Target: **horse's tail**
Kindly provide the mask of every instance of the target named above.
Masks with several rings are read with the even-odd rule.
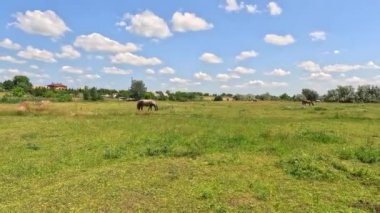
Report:
[[[158,105],[156,104],[154,104],[155,110],[156,112],[158,109]]]

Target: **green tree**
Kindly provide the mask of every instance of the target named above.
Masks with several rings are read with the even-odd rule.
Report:
[[[316,91],[309,89],[302,89],[302,93],[306,98],[307,100],[316,101],[318,99],[319,95]]]
[[[19,87],[14,87],[12,90],[12,95],[16,97],[22,97],[26,94],[23,88]]]
[[[130,94],[130,97],[135,99],[136,100],[142,99],[144,96],[147,90],[143,81],[139,80],[133,80],[131,86],[129,90]]]
[[[217,95],[219,96],[215,96],[214,101],[223,101],[223,96],[221,95]]]
[[[282,100],[289,100],[292,98],[286,93],[284,93],[278,97]]]
[[[11,80],[7,80],[3,82],[3,88],[8,91],[11,91],[13,89],[14,85],[13,81]]]
[[[25,93],[26,92],[31,92],[33,86],[28,77],[19,75],[18,76],[14,76],[13,81],[14,88],[15,87],[19,87],[23,89]]]
[[[86,85],[83,91],[83,100],[90,100],[90,94],[89,90],[87,86]]]

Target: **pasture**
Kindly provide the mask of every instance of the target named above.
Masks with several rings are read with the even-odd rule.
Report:
[[[95,102],[51,103],[46,110],[27,112],[16,112],[16,104],[0,104],[0,212],[33,212],[80,211],[127,212],[131,211],[154,212],[338,212],[380,212],[380,104],[340,104],[318,103],[312,107],[303,107],[300,102],[173,102],[158,102],[160,111],[138,112],[134,102]]]

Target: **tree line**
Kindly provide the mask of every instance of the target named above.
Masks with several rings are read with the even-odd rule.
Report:
[[[43,87],[33,87],[28,77],[19,75],[10,80],[0,82],[0,92],[7,92],[0,99],[1,102],[16,102],[25,99],[48,99],[62,102],[71,101],[74,99],[89,101],[97,101],[109,98],[117,98],[123,100],[128,100],[151,99],[177,101],[202,101],[206,97],[213,97],[212,100],[217,101],[229,100],[242,101],[267,100],[278,101],[276,100],[289,101],[297,101],[304,100],[332,102],[352,103],[356,102],[367,103],[380,103],[380,87],[375,85],[360,85],[356,89],[352,86],[339,86],[335,89],[329,90],[325,95],[320,95],[314,90],[306,88],[302,89],[301,93],[291,96],[286,93],[276,96],[269,93],[265,93],[257,95],[249,94],[233,94],[229,93],[213,94],[198,92],[188,92],[178,91],[174,92],[168,91],[148,92],[144,82],[140,80],[133,80],[129,89],[125,90],[106,89],[86,86],[78,89],[54,90]]]

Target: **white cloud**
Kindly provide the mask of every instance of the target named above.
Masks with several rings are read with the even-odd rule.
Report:
[[[172,34],[167,24],[163,19],[156,15],[152,12],[148,10],[143,12],[135,15],[129,14],[125,14],[123,18],[117,25],[121,26],[125,26],[125,29],[130,32],[138,35],[150,38],[156,38],[163,39],[171,36]]]
[[[333,53],[336,54],[340,54],[340,51],[338,50],[334,50]]]
[[[81,77],[92,80],[99,79],[101,78],[101,76],[97,74],[86,74]]]
[[[125,70],[115,67],[104,67],[103,70],[103,72],[109,74],[124,75],[128,75],[132,74],[132,71],[130,70]]]
[[[322,81],[331,80],[332,78],[331,74],[326,73],[322,72],[313,72],[315,73],[311,73],[309,78],[307,79],[312,80],[317,80]]]
[[[61,53],[57,53],[56,56],[59,58],[64,58],[75,59],[80,57],[82,55],[70,45],[66,45],[61,47]]]
[[[265,85],[265,83],[261,80],[252,80],[254,81],[249,81],[248,84],[250,85],[257,86],[261,87]]]
[[[248,51],[243,51],[237,56],[236,57],[237,60],[244,60],[249,58],[253,58],[258,56],[258,53],[256,51],[252,50]]]
[[[174,78],[170,78],[169,81],[173,83],[184,84],[188,84],[189,82],[189,80],[176,77]]]
[[[13,41],[7,38],[3,39],[5,40],[0,41],[0,47],[7,48],[5,49],[17,50],[21,49],[21,45],[18,44],[13,42]]]
[[[189,13],[187,12],[183,13],[179,12],[175,12],[173,15],[172,20],[173,27],[172,27],[174,31],[181,32],[194,31],[207,30],[213,28],[213,24],[209,23],[203,19],[198,17],[193,13]]]
[[[221,63],[224,61],[219,57],[212,53],[203,53],[199,59],[205,62],[214,64]]]
[[[285,76],[291,74],[291,73],[290,71],[286,71],[282,69],[274,69],[272,72],[266,73],[267,75],[276,76]]]
[[[161,68],[159,71],[160,74],[174,74],[175,72],[175,70],[173,68],[169,67],[163,67],[165,68]]]
[[[353,76],[353,77],[345,79],[346,82],[350,84],[356,84],[354,85],[362,84],[366,84],[368,83],[367,80],[364,79],[356,76]]]
[[[202,72],[197,72],[199,73],[194,73],[194,77],[200,80],[207,81],[211,81],[212,79],[212,78],[209,74]]]
[[[256,70],[255,69],[239,66],[238,66],[233,69],[229,71],[240,74],[252,74],[256,72]]]
[[[220,88],[223,89],[228,89],[232,86],[227,85],[223,84],[225,85],[221,85]]]
[[[318,64],[314,62],[309,60],[310,61],[305,61],[300,63],[298,66],[299,67],[307,71],[312,72],[321,72],[322,70],[319,64]]]
[[[308,35],[310,36],[312,41],[319,41],[326,40],[327,35],[326,34],[325,32],[321,31],[314,31],[316,32],[312,32]]]
[[[26,32],[32,34],[36,34],[56,38],[63,36],[66,31],[71,31],[64,22],[55,12],[50,10],[44,11],[37,10],[30,11],[29,10],[24,13],[17,13],[15,17],[17,21],[11,24]]]
[[[236,0],[226,0],[226,2],[225,6],[223,6],[226,11],[229,12],[238,12],[245,9],[248,13],[257,13],[260,11],[257,9],[257,5],[245,4],[242,0],[240,3]]]
[[[146,68],[145,73],[149,75],[154,75],[155,73],[156,72],[152,69],[147,69]]]
[[[11,75],[22,75],[33,78],[42,79],[46,79],[50,77],[48,74],[42,73],[35,73],[31,72],[23,71],[16,69],[0,69],[0,73],[7,73]]]
[[[284,82],[270,82],[268,86],[271,87],[287,87],[288,85],[288,83]]]
[[[280,15],[282,13],[282,9],[278,4],[274,2],[269,2],[267,6],[271,15],[274,16]]]
[[[217,74],[216,78],[220,81],[227,81],[231,79],[237,79],[241,77],[235,74]]]
[[[17,55],[20,57],[28,59],[32,59],[50,63],[56,62],[55,57],[54,59],[54,54],[46,50],[36,49],[38,48],[33,48],[32,46],[28,46],[25,50],[19,51]]]
[[[323,71],[328,72],[346,72],[356,70],[363,68],[364,67],[360,65],[356,65],[340,64],[335,64],[331,65],[328,65],[323,67]]]
[[[366,68],[369,69],[380,69],[380,66],[376,64],[372,61],[370,61],[366,64]]]
[[[248,13],[253,13],[251,14],[255,13],[258,13],[259,11],[257,7],[257,5],[252,5],[248,4],[247,6],[246,4],[246,9]]]
[[[111,56],[111,59],[112,63],[119,64],[128,64],[136,66],[159,65],[163,62],[159,59],[155,57],[151,58],[146,58],[142,56],[140,56],[127,52],[125,53],[119,53],[113,56]]]
[[[283,36],[274,34],[267,34],[266,36],[265,34],[264,40],[265,42],[270,43],[275,45],[284,46],[291,44],[295,42],[295,40],[292,35],[288,34]]]
[[[14,58],[11,56],[1,56],[0,54],[0,61],[2,61],[18,64],[22,64],[26,63],[26,61],[18,60]]]
[[[73,67],[71,66],[62,66],[61,71],[65,73],[74,74],[82,74],[85,72],[82,69]]]
[[[30,65],[29,67],[32,69],[38,70],[40,68],[36,65]]]
[[[87,51],[90,52],[110,52],[114,53],[123,52],[134,52],[139,50],[140,48],[136,45],[132,43],[130,43],[122,44],[98,33],[91,33],[93,34],[86,35],[82,35],[77,37],[74,43],[74,46],[82,48]]]
[[[244,2],[240,2],[240,4],[236,1],[238,0],[226,0],[225,10],[229,12],[234,12],[242,10],[244,7]]]

